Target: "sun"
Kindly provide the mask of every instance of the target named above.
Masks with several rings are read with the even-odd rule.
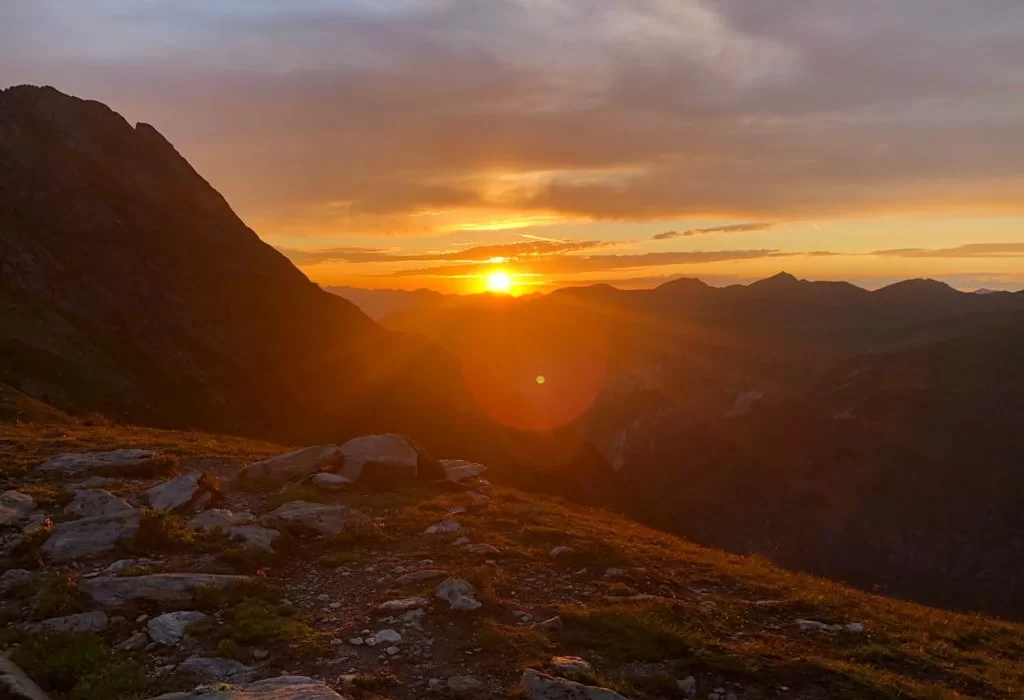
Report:
[[[497,271],[487,275],[486,280],[487,289],[492,292],[499,293],[510,293],[513,283],[511,276],[507,273],[502,271]]]

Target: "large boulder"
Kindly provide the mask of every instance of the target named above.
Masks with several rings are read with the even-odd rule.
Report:
[[[187,529],[208,532],[212,532],[218,529],[222,530],[234,525],[239,525],[253,521],[254,517],[251,513],[243,512],[237,513],[224,509],[208,509],[188,520],[186,524]]]
[[[117,514],[134,509],[127,501],[101,489],[94,490],[75,490],[73,499],[64,509],[65,514],[73,515],[79,517],[92,517]]]
[[[210,491],[202,474],[192,473],[181,475],[162,483],[156,485],[146,491],[146,497],[151,507],[156,510],[170,512],[177,512],[209,499]]]
[[[24,522],[37,506],[35,501],[31,496],[18,491],[11,490],[0,493],[0,526],[16,526]]]
[[[91,471],[97,469],[108,469],[112,468],[129,470],[134,467],[144,467],[162,455],[156,451],[140,449],[121,449],[105,452],[75,453],[67,453],[58,455],[39,465],[38,470],[66,474],[74,474]]]
[[[436,587],[434,594],[436,598],[448,602],[452,610],[467,612],[475,610],[482,607],[482,603],[476,599],[477,591],[476,587],[465,579],[448,578]]]
[[[347,700],[322,682],[300,676],[283,676],[240,685],[215,689],[210,688],[201,688],[191,692],[180,692],[161,695],[151,700]]]
[[[313,446],[300,449],[250,464],[240,474],[240,478],[280,483],[302,479],[310,475],[341,464],[344,458],[342,450],[338,445]]]
[[[41,689],[11,661],[4,656],[0,654],[0,698],[12,700],[49,700],[47,694]]]
[[[132,601],[146,601],[158,603],[187,603],[192,601],[197,590],[204,587],[221,588],[232,584],[245,582],[250,580],[248,576],[196,573],[174,573],[124,577],[103,576],[92,578],[82,579],[79,584],[79,589],[98,603],[104,605],[117,605]]]
[[[480,476],[487,470],[486,466],[480,464],[459,459],[444,459],[440,461],[440,465],[443,470],[446,479],[453,482],[458,483]]]
[[[547,675],[528,668],[522,675],[522,684],[526,691],[526,697],[530,700],[629,700],[625,696],[606,688],[585,685],[572,681]]]
[[[340,474],[353,482],[358,481],[368,467],[374,469],[374,475],[391,480],[413,479],[417,477],[420,457],[419,453],[411,441],[404,436],[397,434],[380,434],[353,438],[342,445],[341,450],[345,461]]]
[[[141,521],[141,513],[137,510],[130,510],[108,515],[91,517],[58,524],[53,527],[51,535],[41,548],[43,554],[52,562],[66,562],[112,550],[119,543],[133,539],[138,532]]]
[[[244,548],[273,552],[273,543],[282,534],[277,530],[254,525],[239,525],[229,527],[223,532],[232,539],[240,542]]]
[[[267,515],[266,520],[278,528],[300,534],[313,532],[326,535],[338,534],[348,529],[368,524],[371,520],[368,516],[358,511],[339,504],[322,504],[303,501],[294,501],[282,505]]]

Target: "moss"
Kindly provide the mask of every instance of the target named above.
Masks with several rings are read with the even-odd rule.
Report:
[[[224,615],[225,622],[224,635],[241,644],[250,644],[268,642],[275,642],[288,644],[302,642],[314,634],[313,629],[295,606],[283,603],[273,603],[259,599],[247,599],[227,610]]]
[[[249,663],[252,659],[252,655],[250,651],[231,638],[219,639],[216,648],[218,655],[238,661],[242,663]]]
[[[18,490],[32,497],[40,507],[63,507],[70,503],[74,498],[74,494],[69,490],[60,485],[44,483],[39,484],[31,484],[20,486]]]
[[[119,657],[94,634],[65,632],[29,634],[11,656],[13,662],[19,666],[35,681],[46,690],[59,694],[69,700],[112,700],[139,695],[145,689],[145,678],[142,668],[132,660]]]
[[[240,546],[232,546],[217,553],[218,560],[238,573],[247,574],[253,574],[260,570],[272,568],[281,562],[282,558],[280,554],[259,549],[248,548]]]
[[[356,676],[351,680],[349,690],[355,700],[375,700],[379,698],[388,698],[390,689],[402,684],[395,675],[386,673],[376,674],[364,673]]]
[[[200,586],[195,593],[195,604],[197,609],[208,612],[214,612],[225,607],[236,605],[251,599],[260,600],[270,603],[277,603],[282,599],[283,595],[280,589],[265,579],[258,577],[247,580],[236,582],[226,586]]]

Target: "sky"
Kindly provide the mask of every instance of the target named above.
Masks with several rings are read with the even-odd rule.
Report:
[[[510,274],[515,293],[597,281],[641,288],[686,275],[717,284],[748,281],[784,270],[809,279],[846,279],[870,288],[909,277],[934,277],[961,288],[1024,289],[1024,1],[1004,0],[276,0],[0,0],[0,85],[48,84],[70,94],[103,101],[132,121],[152,123],[220,191],[246,223],[322,285],[480,292],[494,270]]]

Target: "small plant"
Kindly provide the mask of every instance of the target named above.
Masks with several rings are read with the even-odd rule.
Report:
[[[44,543],[51,537],[54,523],[48,518],[44,524],[25,533],[22,538],[11,551],[11,557],[16,565],[22,567],[40,567],[43,562],[41,550]]]
[[[69,700],[112,700],[139,695],[145,687],[145,675],[137,662],[119,657],[93,633],[53,632],[28,635],[11,655],[12,661],[24,670],[29,676],[46,690],[62,694]]]
[[[658,604],[622,605],[592,610],[567,609],[561,612],[565,625],[562,635],[572,648],[589,650],[616,664],[632,661],[653,661],[690,656],[698,646],[704,646],[704,636],[697,630],[688,630],[672,611]]]
[[[275,603],[260,598],[248,598],[224,611],[224,625],[220,630],[219,649],[222,642],[226,644],[226,648],[239,653],[232,644],[240,648],[258,644],[271,644],[281,649],[304,655],[318,654],[324,649],[324,639],[309,623],[308,619],[291,604]]]
[[[195,593],[196,609],[208,612],[214,612],[225,607],[236,605],[247,600],[254,599],[274,603],[279,602],[283,596],[281,590],[269,582],[264,578],[261,577],[237,582],[222,587],[214,586],[200,586]]]
[[[554,645],[547,635],[538,630],[501,624],[484,618],[481,622],[478,636],[480,645],[489,653],[521,666],[540,663],[550,657]]]
[[[47,578],[39,587],[38,591],[33,598],[31,615],[33,619],[40,620],[48,618],[73,614],[88,610],[90,606],[78,588],[78,575],[73,572],[64,571],[55,573]]]
[[[149,509],[145,509],[142,514],[140,526],[132,545],[134,551],[140,553],[163,552],[179,552],[187,550],[193,546],[199,536],[196,532],[188,530],[182,517],[166,512]]]

